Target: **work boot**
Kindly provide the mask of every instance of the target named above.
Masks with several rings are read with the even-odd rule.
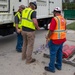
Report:
[[[60,70],[62,69],[58,67],[56,63],[55,66],[58,70]]]
[[[46,66],[44,68],[45,70],[50,72],[55,73],[55,70],[50,70],[50,68]]]
[[[28,64],[32,63],[36,61],[36,59],[32,58],[30,61],[26,61],[26,64]]]

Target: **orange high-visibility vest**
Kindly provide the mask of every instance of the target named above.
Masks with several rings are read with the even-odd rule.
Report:
[[[56,20],[56,26],[54,31],[50,37],[50,39],[54,40],[58,39],[62,39],[66,38],[66,29],[65,31],[66,24],[66,20],[61,16],[57,16],[53,18]]]

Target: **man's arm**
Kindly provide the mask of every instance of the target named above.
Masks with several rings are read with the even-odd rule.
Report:
[[[56,26],[56,22],[54,18],[52,18],[50,25],[48,35],[47,33],[46,39],[50,38],[50,37],[54,31]]]
[[[38,29],[39,31],[40,27],[38,25],[37,19],[35,18],[32,19],[32,20],[37,30]]]
[[[19,20],[18,16],[15,16],[15,26],[17,33],[20,33],[22,31],[18,28]]]
[[[37,30],[38,29],[39,31],[40,27],[38,26],[38,22],[36,18],[36,11],[34,11],[31,16],[31,18]]]
[[[49,30],[47,35],[46,38],[47,39],[49,39],[53,32]]]

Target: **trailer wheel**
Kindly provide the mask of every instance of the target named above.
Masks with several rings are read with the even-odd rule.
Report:
[[[48,30],[48,24],[45,24],[44,27],[45,30]]]
[[[48,19],[46,23],[44,28],[46,29],[44,30],[48,30],[48,24],[50,23],[50,19]]]
[[[44,30],[48,30],[48,25],[50,24],[52,17],[47,19],[46,18],[46,23],[44,27],[46,29]]]

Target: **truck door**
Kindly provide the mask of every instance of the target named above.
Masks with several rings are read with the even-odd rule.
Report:
[[[49,12],[49,14],[53,14],[52,13],[54,6],[54,1],[52,0],[53,1],[49,0],[48,4],[49,2],[48,6]]]
[[[16,3],[15,0],[13,4],[14,10],[14,12],[18,12],[17,11],[20,5],[23,5],[28,6],[29,2],[29,0],[16,0]]]
[[[62,10],[62,0],[49,0],[49,5],[48,3],[49,9],[49,13],[52,14],[53,9],[56,7],[60,7]]]
[[[0,12],[9,12],[10,10],[10,0],[0,0]]]
[[[37,0],[29,0],[29,2],[33,2]]]
[[[20,4],[22,4],[26,6],[28,6],[30,2],[37,1],[35,0],[21,0]]]

